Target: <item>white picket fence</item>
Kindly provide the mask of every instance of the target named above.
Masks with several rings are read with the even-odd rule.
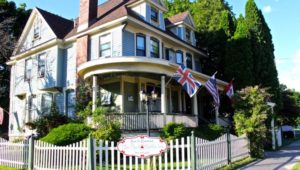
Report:
[[[12,143],[2,138],[0,138],[0,165],[3,165],[16,168],[26,168],[28,165],[28,155],[29,148],[28,141],[24,141],[19,143]]]
[[[75,143],[70,145],[64,146],[58,146],[47,143],[40,141],[36,141],[34,147],[34,169],[41,170],[66,170],[64,169],[71,170],[88,170],[88,163],[87,159],[88,155],[88,151],[87,140],[83,140],[83,141]]]
[[[249,156],[249,145],[248,138],[245,136],[239,137],[232,135],[231,134],[228,142],[227,140],[227,134],[226,134],[222,136],[213,141],[208,141],[203,139],[197,138],[196,139],[196,155],[197,163],[196,165],[197,169],[202,169],[206,170],[215,169],[224,166],[228,164],[228,161],[235,161]],[[227,148],[230,146],[232,148]],[[227,144],[230,142],[230,145]],[[227,152],[230,150],[230,153]]]
[[[143,159],[124,155],[117,150],[116,143],[112,142],[90,139],[85,140],[66,146],[57,146],[40,141],[34,141],[33,153],[33,169],[38,170],[86,170],[90,169],[97,170],[106,170],[110,169],[115,170],[133,170],[131,169],[140,170],[191,170],[193,166],[193,152],[196,156],[195,159],[196,169],[214,169],[226,165],[228,162],[228,155],[232,155],[230,159],[234,161],[249,156],[248,141],[247,137],[237,137],[230,134],[230,148],[228,145],[227,136],[224,135],[213,141],[209,141],[198,138],[195,138],[195,145],[193,145],[193,137],[188,137],[174,140],[169,142],[168,147],[168,151],[159,156]],[[0,165],[4,165],[12,167],[25,168],[29,167],[28,160],[29,150],[29,146],[28,142],[16,144],[0,139],[1,152],[0,155]],[[232,153],[228,154],[228,149],[230,149]]]

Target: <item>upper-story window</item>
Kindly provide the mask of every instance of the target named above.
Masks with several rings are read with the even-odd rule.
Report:
[[[152,7],[151,8],[151,21],[158,22],[158,10],[156,8]]]
[[[36,20],[34,24],[33,37],[34,40],[40,38],[41,34],[41,20],[37,19]]]
[[[194,60],[195,64],[194,62],[195,68],[195,70],[199,72],[201,72],[202,71],[201,66],[200,58],[198,57],[194,57]]]
[[[151,57],[155,58],[159,58],[159,41],[157,39],[153,38],[151,38],[150,41],[150,53]]]
[[[193,65],[192,67],[192,55],[190,53],[186,53],[186,62],[187,68],[188,68],[192,69]]]
[[[47,54],[43,53],[39,55],[38,56],[38,76],[41,78],[45,76],[45,72],[46,60],[46,55]]]
[[[137,34],[136,37],[136,56],[146,56],[146,42],[145,35],[141,34]]]
[[[185,35],[186,33],[185,38],[186,36],[186,41],[190,43],[191,43],[191,30],[187,28],[186,27]]]
[[[28,59],[26,59],[25,62],[25,68],[24,79],[25,81],[29,81],[31,78],[32,64],[32,59],[30,58]]]
[[[183,64],[183,52],[181,51],[177,51],[176,54],[176,63],[179,64]]]
[[[166,49],[166,59],[170,61],[175,62],[175,51],[172,49]]]
[[[106,35],[101,36],[99,40],[99,57],[110,57],[111,55],[111,38],[110,34],[106,34]]]

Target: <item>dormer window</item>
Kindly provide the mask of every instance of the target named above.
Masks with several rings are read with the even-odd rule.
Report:
[[[151,21],[156,22],[158,22],[158,10],[156,8],[152,7],[151,8]]]
[[[191,30],[187,28],[186,29],[186,33],[185,31],[186,36],[185,34],[186,40],[187,42],[191,43]]]
[[[176,52],[176,63],[179,64],[183,64],[183,52],[179,50]]]
[[[34,40],[40,38],[41,34],[41,21],[38,19],[37,19],[34,24],[33,37]]]

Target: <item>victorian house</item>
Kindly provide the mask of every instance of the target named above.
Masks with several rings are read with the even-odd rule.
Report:
[[[189,12],[180,13],[165,19],[164,14],[167,10],[162,0],[111,0],[99,5],[97,0],[81,0],[79,17],[74,20],[69,20],[41,9],[37,8],[33,10],[21,36],[12,57],[8,63],[11,67],[10,115],[9,132],[10,137],[22,136],[22,128],[26,122],[30,122],[49,111],[52,101],[56,102],[61,113],[71,117],[75,115],[74,111],[78,82],[78,78],[93,86],[92,98],[94,110],[96,106],[96,99],[100,100],[101,105],[112,107],[123,119],[123,130],[143,130],[145,126],[145,108],[138,93],[143,89],[148,95],[154,90],[158,95],[156,101],[150,103],[151,116],[150,121],[151,127],[158,129],[163,127],[163,125],[171,121],[182,123],[189,127],[197,126],[200,118],[205,116],[205,108],[208,103],[205,93],[199,93],[191,99],[176,81],[170,80],[180,64],[185,65],[197,80],[203,84],[211,77],[202,73],[202,59],[209,56],[196,47],[195,30],[195,25]],[[227,83],[218,79],[218,87],[221,91]]]

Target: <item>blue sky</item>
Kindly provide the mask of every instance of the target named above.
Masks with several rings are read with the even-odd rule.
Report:
[[[275,47],[275,51],[277,70],[278,70],[280,83],[285,84],[290,88],[295,89],[300,92],[300,16],[299,18],[300,10],[300,0],[255,0],[257,5],[263,12],[266,20],[271,30],[273,36],[273,40]],[[68,0],[13,0],[17,5],[21,3],[26,3],[28,8],[32,8],[36,6],[64,17],[70,19],[74,18],[78,16],[79,10],[79,0],[74,1]],[[237,17],[240,13],[244,14],[244,7],[247,0],[227,0],[232,7],[234,12]]]

